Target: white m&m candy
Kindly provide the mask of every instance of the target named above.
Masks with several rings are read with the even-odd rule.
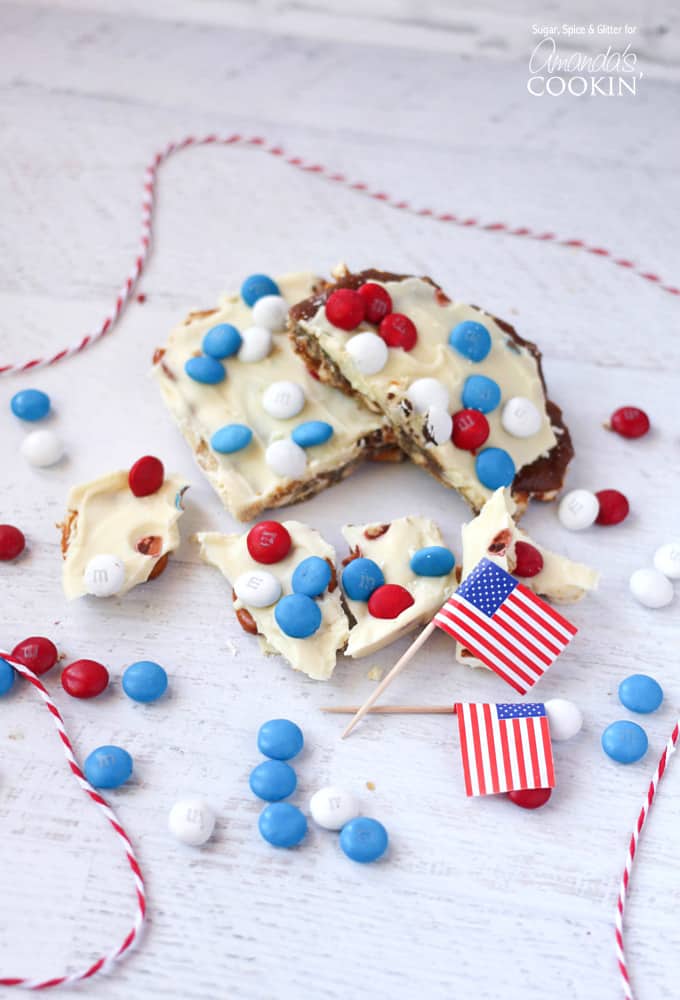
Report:
[[[353,336],[347,341],[346,349],[360,373],[366,375],[376,374],[384,368],[387,362],[389,354],[387,345],[381,337],[371,332],[363,332]]]
[[[272,348],[272,336],[270,330],[264,327],[258,326],[253,326],[246,329],[241,333],[242,343],[237,355],[238,360],[242,362],[251,363],[260,361],[267,357],[270,353]]]
[[[88,594],[100,598],[113,596],[119,592],[125,583],[125,569],[123,561],[119,557],[109,554],[101,554],[89,559],[84,574],[84,580]]]
[[[234,590],[238,599],[247,605],[257,608],[268,607],[276,603],[281,595],[282,589],[280,582],[273,574],[265,570],[252,570],[239,575],[234,582]]]
[[[433,405],[427,410],[425,433],[426,437],[438,446],[443,444],[450,440],[453,427],[453,421],[451,415],[444,409],[438,406]]]
[[[265,412],[277,419],[289,419],[299,414],[304,407],[306,399],[304,391],[300,385],[291,381],[284,380],[271,383],[263,394],[262,403]]]
[[[180,842],[192,846],[201,846],[206,843],[213,833],[215,824],[215,816],[213,810],[203,800],[197,799],[180,800],[172,807],[168,819],[168,827],[170,831]]]
[[[550,733],[553,740],[558,741],[568,740],[580,732],[583,725],[583,718],[580,709],[572,702],[565,699],[556,698],[545,701],[545,708],[549,723]]]
[[[311,798],[309,805],[311,816],[318,825],[327,830],[339,830],[359,814],[359,802],[353,794],[341,788],[334,786],[328,786],[318,790]]]
[[[584,530],[594,524],[599,512],[599,503],[596,495],[584,489],[577,489],[566,494],[560,502],[558,510],[558,517],[563,526],[570,530]]]
[[[673,599],[674,593],[672,582],[661,572],[655,568],[643,568],[635,571],[630,577],[629,584],[631,593],[640,603],[649,608],[659,608],[669,605]]]
[[[268,466],[279,476],[294,479],[303,475],[307,464],[307,459],[304,449],[290,439],[283,439],[272,442],[266,449],[265,458]]]
[[[680,579],[680,541],[666,544],[657,549],[653,557],[654,567],[669,579]]]
[[[432,406],[448,411],[450,402],[449,391],[442,382],[435,378],[425,377],[414,381],[408,388],[406,392],[407,397],[411,402],[415,410],[420,413],[424,413]]]
[[[283,296],[273,295],[265,295],[258,299],[252,309],[252,317],[256,326],[265,328],[271,331],[279,331],[285,328],[288,315],[288,306]]]
[[[514,437],[524,438],[532,436],[539,432],[543,423],[543,418],[539,410],[531,400],[523,397],[513,397],[507,401],[502,410],[501,420],[503,428]]]
[[[46,467],[56,464],[64,455],[64,446],[61,440],[53,431],[45,429],[32,432],[25,437],[20,448],[23,457],[32,465],[38,467]]]

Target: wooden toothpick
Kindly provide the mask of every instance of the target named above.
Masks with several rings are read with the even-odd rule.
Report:
[[[390,705],[386,706],[374,706],[368,709],[369,714],[408,714],[439,715],[456,714],[455,705],[439,706],[417,705]],[[354,714],[359,711],[361,706],[322,706],[320,711],[331,714]]]

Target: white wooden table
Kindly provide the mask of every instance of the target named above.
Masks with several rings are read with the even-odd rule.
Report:
[[[679,709],[678,604],[656,613],[635,605],[627,592],[627,576],[678,528],[678,300],[596,256],[406,217],[252,151],[215,149],[184,153],[162,171],[155,254],[142,285],[148,301],[132,307],[110,339],[63,366],[0,382],[1,519],[22,525],[31,543],[26,558],[0,568],[3,620],[0,648],[36,632],[52,636],[68,660],[91,655],[109,665],[115,682],[104,696],[89,704],[70,700],[48,676],[81,756],[106,741],[125,745],[135,757],[134,782],[110,796],[135,841],[149,881],[150,927],[140,950],[111,977],[83,988],[99,998],[374,998],[612,1000],[620,994],[613,954],[613,910],[628,834],[652,769]],[[341,746],[339,721],[317,711],[325,702],[358,702],[373,688],[367,670],[390,664],[406,643],[359,663],[341,660],[330,684],[313,683],[261,654],[232,618],[226,586],[186,542],[161,579],[119,600],[64,603],[57,531],[69,486],[153,452],[193,482],[182,532],[235,527],[196,469],[147,375],[152,350],[191,305],[207,306],[252,270],[328,269],[338,260],[434,274],[448,290],[506,317],[542,346],[552,396],[563,404],[578,452],[568,485],[621,488],[634,510],[624,526],[568,535],[551,508],[531,509],[523,523],[541,542],[602,569],[602,590],[572,611],[582,634],[541,687],[542,697],[570,697],[583,707],[587,723],[579,739],[556,747],[559,786],[548,807],[532,815],[501,800],[465,800],[453,718],[374,718]],[[534,99],[526,91],[530,12],[464,11],[459,20],[442,5],[378,5],[369,19],[355,3],[342,14],[279,6],[267,23],[263,10],[178,0],[167,4],[73,2],[0,4],[2,121],[1,360],[19,360],[75,341],[105,313],[136,246],[141,172],[154,149],[186,132],[239,131],[258,134],[416,202],[474,217],[552,230],[612,248],[677,283],[678,90],[672,40],[655,32],[669,11],[644,15],[649,68],[636,99]],[[70,781],[46,713],[23,686],[0,704],[0,974],[52,975],[85,962],[126,931],[132,911],[131,885],[110,833]],[[342,856],[335,836],[313,829],[300,850],[275,851],[256,832],[259,807],[247,790],[259,723],[273,716],[291,716],[305,729],[297,803],[329,780],[351,786],[391,833],[390,857],[375,866],[357,867]],[[678,978],[677,861],[680,775],[674,766],[646,833],[631,899],[629,953],[641,1000],[670,996]],[[438,519],[457,554],[465,505],[416,469],[376,466],[289,513],[307,520],[339,545],[341,522],[423,512]],[[439,634],[391,692],[396,701],[502,700],[510,693],[495,677],[456,666],[450,641]],[[617,683],[637,669],[651,672],[666,688],[664,708],[645,722],[651,745],[647,760],[624,769],[604,757],[598,741],[606,724],[628,714],[616,700]],[[56,411],[51,423],[68,443],[68,459],[52,470],[32,470],[17,455],[25,430],[9,415],[9,397],[28,384],[50,392]],[[216,837],[203,851],[181,848],[166,833],[166,812],[184,794],[203,794],[220,814]],[[171,694],[155,706],[134,705],[118,683],[126,663],[156,658],[171,674]],[[628,444],[601,429],[603,419],[622,402],[648,408],[656,427],[648,439]],[[501,25],[515,48],[484,43]]]

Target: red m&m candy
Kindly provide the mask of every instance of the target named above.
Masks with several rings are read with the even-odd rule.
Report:
[[[397,313],[390,313],[381,321],[378,332],[381,337],[390,347],[401,348],[406,351],[410,351],[416,344],[418,335],[416,326],[407,316]]]
[[[490,430],[487,418],[482,412],[472,409],[463,409],[453,415],[453,428],[451,438],[454,445],[462,450],[475,451],[487,440]]]
[[[357,291],[349,289],[336,289],[329,297],[325,306],[325,313],[328,320],[335,326],[347,331],[353,330],[363,321],[365,314],[365,300]]]
[[[247,537],[247,548],[252,558],[256,561],[263,564],[272,564],[283,560],[290,550],[292,543],[291,537],[284,525],[276,521],[262,521],[250,530]]]
[[[9,561],[18,557],[25,548],[25,537],[19,529],[12,525],[2,524],[0,527],[0,561]]]
[[[650,420],[646,413],[642,410],[636,407],[628,406],[618,408],[611,416],[609,423],[610,428],[617,433],[627,438],[638,438],[648,433],[650,426]]]
[[[539,808],[547,803],[551,796],[552,792],[552,788],[539,788],[535,789],[514,790],[507,793],[510,800],[515,804],[525,809],[535,809]]]
[[[368,610],[373,617],[381,619],[393,619],[398,617],[401,613],[414,604],[414,599],[407,589],[400,585],[390,584],[385,584],[374,590],[368,601]]]
[[[12,654],[37,675],[42,675],[51,669],[58,660],[58,650],[52,641],[45,637],[39,636],[32,636],[23,640],[14,647]]]
[[[109,684],[109,675],[107,669],[99,662],[87,659],[83,659],[74,662],[64,669],[61,676],[61,682],[64,689],[70,696],[82,699],[92,698],[102,693]]]
[[[365,310],[365,319],[369,322],[378,325],[392,310],[392,301],[390,296],[386,290],[381,286],[372,282],[367,282],[359,288],[359,294],[363,299]]]
[[[596,523],[603,525],[614,525],[622,522],[628,515],[630,510],[628,501],[624,494],[619,491],[613,489],[601,490],[595,494],[597,498],[599,506],[599,512],[596,518]]]
[[[515,554],[516,564],[513,571],[513,575],[524,578],[530,578],[536,576],[543,568],[544,563],[543,558],[539,550],[529,543],[520,540],[515,543]]]
[[[163,484],[164,476],[164,468],[162,463],[158,458],[151,456],[144,456],[134,463],[129,472],[128,479],[129,486],[133,494],[138,497],[145,497],[158,491]]]

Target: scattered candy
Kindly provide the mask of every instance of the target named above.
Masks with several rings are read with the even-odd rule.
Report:
[[[3,696],[9,692],[13,686],[15,681],[15,669],[5,660],[0,658],[0,697]]]
[[[249,553],[254,560],[262,564],[275,564],[285,558],[290,550],[292,543],[291,537],[284,525],[277,521],[270,520],[260,522],[249,531],[246,542]]]
[[[379,334],[389,347],[402,349],[406,351],[412,350],[418,340],[418,333],[415,325],[407,316],[397,313],[390,313],[381,322],[379,326]]]
[[[118,557],[111,554],[101,554],[89,559],[84,572],[84,581],[88,594],[100,598],[104,598],[116,595],[121,589],[125,582],[125,567],[123,561]]]
[[[367,863],[375,861],[383,856],[388,846],[388,834],[383,825],[376,820],[364,817],[356,817],[348,822],[342,829],[340,835],[340,846],[343,851],[351,860],[361,863]]]
[[[213,833],[215,825],[215,814],[208,804],[200,799],[187,799],[176,802],[170,811],[168,818],[168,828],[171,834],[180,842],[190,846],[200,847],[209,840]]]
[[[283,330],[286,326],[288,315],[288,305],[283,297],[279,295],[266,295],[259,298],[253,307],[252,313],[254,324],[274,332]]]
[[[411,383],[406,393],[407,397],[411,402],[416,412],[425,413],[431,406],[435,406],[448,412],[450,398],[448,389],[442,382],[435,378],[428,377],[419,379]]]
[[[581,489],[569,491],[561,500],[558,509],[558,517],[562,525],[569,530],[575,531],[587,529],[594,524],[599,512],[599,503],[597,497],[589,491]]]
[[[151,495],[157,492],[163,484],[164,478],[164,470],[163,463],[157,458],[153,456],[144,456],[134,463],[129,472],[128,477],[129,488],[136,497],[143,497]]]
[[[56,647],[50,639],[40,636],[31,636],[17,644],[12,651],[12,655],[18,659],[39,676],[49,671],[56,663],[58,659],[58,652]]]
[[[492,412],[499,404],[501,400],[501,391],[498,383],[486,376],[480,375],[471,375],[466,380],[463,387],[462,400],[464,408],[478,410],[484,413]]]
[[[17,392],[11,399],[10,406],[15,416],[25,421],[33,422],[38,421],[46,417],[50,410],[50,397],[42,391],[34,389],[27,389]]]
[[[268,466],[279,476],[283,478],[294,479],[300,478],[304,473],[307,463],[305,451],[291,439],[281,439],[271,443],[266,449],[265,458]]]
[[[646,607],[655,609],[669,605],[673,599],[674,594],[672,582],[656,568],[644,568],[635,571],[630,577],[629,584],[630,591],[637,601]]]
[[[156,701],[166,692],[168,685],[168,678],[165,669],[154,661],[143,660],[133,663],[124,670],[122,681],[122,688],[126,695],[133,700],[142,703],[150,703]]]
[[[449,337],[450,346],[472,362],[480,362],[485,359],[491,350],[492,342],[491,337],[486,327],[476,321],[463,321],[451,330]]]
[[[313,599],[303,594],[292,594],[284,597],[276,604],[274,612],[275,619],[282,632],[290,637],[301,639],[307,638],[316,633],[321,625],[322,619],[321,611]]]
[[[241,335],[237,328],[230,324],[223,323],[216,326],[207,331],[202,342],[202,349],[205,354],[217,360],[221,360],[232,356],[238,352],[242,343]]]
[[[318,790],[311,798],[309,805],[311,815],[316,824],[327,830],[337,831],[341,829],[351,820],[358,816],[359,810],[359,802],[353,794],[341,788],[334,786],[328,786]]]
[[[547,803],[551,796],[552,792],[552,788],[539,788],[535,789],[514,790],[507,793],[507,797],[515,804],[525,809],[536,809],[541,807]]]
[[[20,448],[23,457],[32,465],[38,467],[48,467],[54,465],[63,457],[65,449],[62,441],[54,431],[45,429],[31,432],[24,439]]]
[[[515,566],[512,571],[512,575],[523,578],[531,578],[537,575],[543,569],[544,561],[540,551],[534,546],[519,539],[515,545]]]
[[[262,274],[252,274],[245,279],[241,287],[241,295],[244,301],[248,306],[252,307],[262,298],[266,296],[280,296],[280,291],[276,283],[269,276]]]
[[[213,450],[221,454],[231,454],[242,450],[248,446],[252,440],[253,434],[252,429],[245,425],[236,423],[223,426],[214,433],[211,438],[211,446]]]
[[[351,560],[344,569],[342,575],[342,585],[345,592],[351,600],[360,601],[367,601],[376,589],[384,584],[384,576],[382,571],[375,561],[362,557]]]
[[[252,792],[258,797],[269,802],[276,802],[288,797],[295,791],[297,784],[297,775],[290,765],[280,760],[267,760],[254,768],[250,775],[249,784]]]
[[[609,725],[604,731],[601,738],[602,748],[609,757],[620,763],[626,764],[633,763],[639,760],[646,754],[648,747],[648,740],[645,730],[636,723],[626,720],[620,720]]]
[[[543,424],[543,417],[541,413],[532,401],[523,397],[513,397],[506,402],[503,408],[501,416],[501,422],[505,431],[515,437],[526,438],[538,434]]]
[[[294,593],[303,594],[311,598],[319,596],[325,591],[331,581],[332,571],[328,562],[323,558],[316,556],[310,556],[299,563],[292,575],[292,588]]]
[[[346,331],[350,331],[354,329],[364,320],[366,304],[364,299],[359,292],[349,289],[339,289],[332,292],[325,305],[325,314],[330,323],[337,327]]]
[[[304,391],[300,385],[294,382],[282,380],[271,383],[265,391],[262,398],[262,406],[266,413],[277,419],[289,419],[299,414],[305,405],[306,399]]]
[[[82,659],[73,662],[62,671],[61,680],[62,686],[67,693],[73,697],[81,699],[87,699],[95,697],[102,693],[107,687],[109,683],[109,674],[106,668],[99,662],[87,659]]]
[[[455,557],[451,550],[443,546],[429,546],[416,551],[410,559],[410,569],[417,575],[427,577],[438,577],[446,575],[451,572],[455,564]]]
[[[259,326],[252,326],[242,331],[242,343],[237,356],[239,361],[245,363],[254,363],[265,359],[271,352],[273,344],[272,335],[269,329]]]
[[[213,385],[221,383],[226,377],[226,370],[223,364],[216,359],[207,355],[201,355],[201,356],[189,358],[185,363],[185,371],[188,376],[195,381],[202,384]]]
[[[280,582],[272,573],[262,570],[252,570],[239,575],[234,582],[234,591],[237,597],[243,604],[258,608],[268,607],[274,604],[279,600],[282,590]]]
[[[438,446],[444,444],[450,440],[452,436],[453,424],[452,417],[447,411],[436,406],[432,406],[427,410],[424,432],[426,439]]]
[[[625,406],[618,409],[611,415],[609,423],[609,428],[622,436],[628,438],[636,438],[646,435],[650,429],[650,423],[649,418],[644,411],[636,407]]]
[[[303,733],[298,725],[288,719],[274,719],[266,722],[259,728],[257,739],[257,745],[259,750],[263,755],[276,760],[289,760],[299,754],[303,747],[304,741]]]
[[[503,449],[490,447],[480,451],[475,460],[475,467],[478,478],[483,485],[492,490],[511,485],[515,476],[515,464],[508,452]]]
[[[392,301],[388,292],[381,286],[372,282],[367,282],[358,289],[359,294],[363,300],[365,312],[365,318],[368,322],[378,325],[392,310]]]
[[[625,495],[618,491],[611,489],[598,491],[595,495],[598,501],[599,509],[596,519],[596,524],[607,525],[614,525],[620,523],[625,520],[629,513],[629,503]]]
[[[672,542],[664,545],[657,549],[653,557],[654,567],[669,579],[680,579],[680,542]]]
[[[457,448],[469,451],[476,451],[488,438],[490,431],[488,420],[479,410],[471,409],[463,409],[453,415],[452,441]]]
[[[368,599],[368,611],[374,617],[380,619],[394,619],[415,603],[414,599],[405,587],[395,584],[384,584],[376,589]]]
[[[618,693],[621,703],[628,709],[639,713],[646,714],[656,711],[663,702],[663,690],[660,684],[651,676],[643,674],[634,674],[624,679],[619,686]]]
[[[15,559],[22,553],[25,547],[25,536],[19,529],[12,525],[4,524],[0,524],[0,561],[10,561]]]
[[[373,375],[379,373],[385,366],[388,360],[389,354],[387,345],[381,337],[371,332],[364,332],[355,335],[348,340],[345,348],[360,373],[364,375]]]
[[[129,779],[133,770],[133,760],[129,753],[120,747],[113,745],[105,745],[96,749],[86,758],[83,768],[87,780],[96,788],[114,789],[119,787]]]
[[[545,702],[545,709],[548,719],[551,737],[553,741],[563,741],[572,738],[581,731],[583,724],[583,718],[580,709],[572,702],[565,699],[555,698]]]
[[[302,448],[313,447],[326,443],[333,436],[334,430],[331,424],[324,421],[314,420],[302,423],[295,427],[291,435],[293,441]]]
[[[258,822],[258,826],[260,833],[265,840],[274,846],[288,848],[294,847],[303,840],[307,832],[307,820],[301,811],[290,803],[280,802],[275,802],[266,807],[260,815]]]

